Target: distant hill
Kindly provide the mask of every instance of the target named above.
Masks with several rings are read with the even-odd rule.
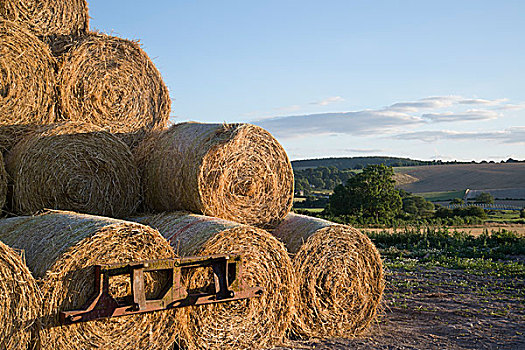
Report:
[[[525,188],[525,162],[508,162],[506,163],[462,164],[448,164],[436,166],[422,166],[403,168],[395,168],[395,173],[399,178],[397,187],[413,193],[417,193],[466,190],[466,189],[477,190],[485,190],[506,189],[513,190]]]
[[[320,167],[335,167],[340,170],[349,169],[360,169],[372,164],[383,164],[394,167],[427,165],[438,164],[440,162],[415,160],[407,158],[372,156],[374,157],[347,157],[312,159],[291,161],[294,170],[301,170]]]

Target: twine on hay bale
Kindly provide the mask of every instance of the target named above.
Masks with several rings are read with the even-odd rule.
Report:
[[[0,349],[8,350],[25,349],[29,349],[31,340],[35,335],[37,324],[38,314],[41,304],[41,296],[35,281],[25,264],[19,252],[14,251],[6,245],[0,242]]]
[[[168,122],[171,104],[168,90],[153,63],[137,42],[91,32],[89,35],[80,38],[74,44],[68,43],[71,47],[61,60],[58,78],[61,111],[65,119],[95,124],[116,133],[139,133],[147,130],[165,127]],[[58,48],[54,50],[63,51]]]
[[[140,199],[140,178],[130,150],[119,138],[93,125],[69,122],[46,127],[26,137],[14,147],[7,157],[7,169],[13,184],[13,210],[18,213],[31,214],[46,208],[52,209],[71,210],[85,213],[115,217],[123,217],[131,215],[138,206]]]
[[[40,313],[42,326],[40,337],[43,349],[93,349],[97,348],[114,350],[135,349],[166,349],[173,345],[179,332],[183,332],[186,324],[183,309],[133,315],[86,322],[65,326],[59,324],[58,311],[76,310],[81,309],[94,293],[93,265],[168,258],[173,257],[173,251],[166,240],[155,230],[146,226],[125,221],[70,212],[50,211],[37,216],[17,217],[0,220],[0,239],[13,247],[25,250],[27,265],[39,283],[43,302]],[[131,294],[129,279],[119,276],[110,281],[110,292],[115,297],[124,297]],[[163,283],[161,279],[150,274],[145,274],[147,295],[151,298],[159,293]]]
[[[296,311],[291,332],[297,336],[322,338],[327,337],[355,336],[364,331],[375,318],[378,306],[381,300],[384,287],[382,263],[379,253],[368,237],[357,230],[348,226],[335,224],[324,220],[291,213],[272,233],[285,243],[290,253],[295,254],[293,261],[299,293]]]
[[[23,23],[29,27],[37,36],[46,37],[54,35],[67,35],[85,33],[89,27],[89,21],[88,8],[86,0],[2,0],[0,3],[0,18],[2,18]]]
[[[283,148],[271,134],[259,127],[247,124],[217,124],[181,123],[161,132],[153,133],[134,151],[141,171],[144,189],[145,204],[150,210],[161,211],[186,210],[264,228],[269,228],[277,225],[291,209],[293,198],[293,171],[289,160]]]
[[[46,124],[54,122],[56,118],[55,111],[56,96],[55,85],[55,76],[56,62],[47,46],[43,43],[27,29],[20,24],[0,19],[0,127],[11,125],[22,125]]]
[[[244,258],[243,265],[246,285],[264,287],[262,297],[221,304],[196,306],[189,309],[189,334],[188,349],[249,349],[270,347],[281,340],[290,324],[295,293],[291,262],[283,245],[270,234],[263,230],[221,219],[180,212],[135,218],[134,220],[154,227],[167,239],[178,254],[182,256],[224,254],[242,254]],[[191,288],[204,286],[211,278],[209,271],[200,271],[188,277]]]

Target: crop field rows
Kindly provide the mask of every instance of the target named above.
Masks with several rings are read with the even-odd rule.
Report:
[[[495,231],[477,236],[437,229],[430,229],[425,232],[408,231],[395,233],[389,232],[369,232],[370,236],[378,246],[384,260],[387,284],[381,318],[363,335],[354,339],[333,339],[316,342],[295,341],[290,347],[309,349],[432,349],[436,348],[457,349],[514,349],[525,348],[525,235],[506,231]]]

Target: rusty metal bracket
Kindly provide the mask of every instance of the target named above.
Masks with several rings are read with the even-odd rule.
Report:
[[[242,255],[213,255],[211,256],[203,256],[114,264],[94,265],[94,295],[82,310],[66,311],[60,311],[59,316],[62,324],[70,324],[106,318],[163,310],[194,305],[228,302],[262,296],[263,291],[261,287],[245,287],[243,276]],[[213,291],[199,292],[188,291],[182,284],[182,269],[207,268],[211,268],[213,275],[213,280],[208,282],[214,285]],[[158,299],[146,299],[144,272],[167,272],[168,279]],[[110,293],[110,276],[128,275],[131,282],[131,296],[122,300],[115,299]]]

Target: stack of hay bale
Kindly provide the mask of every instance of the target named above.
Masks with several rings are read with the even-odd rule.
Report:
[[[137,43],[89,31],[86,0],[52,1],[7,0],[0,3],[0,145],[6,163],[0,161],[0,203],[9,217],[0,221],[0,348],[41,348],[168,349],[176,344],[188,349],[267,348],[282,341],[286,334],[296,337],[354,336],[362,332],[374,318],[384,287],[380,255],[367,237],[353,228],[290,213],[293,200],[293,171],[283,147],[266,131],[253,125],[184,123],[168,127],[170,98],[159,72]],[[265,289],[261,298],[115,318],[64,326],[58,320],[58,311],[82,308],[93,292],[93,264],[122,262],[208,254],[243,254],[246,283]],[[201,286],[210,276],[199,270],[185,280],[189,287]],[[112,284],[114,296],[125,296],[129,291],[128,281],[118,279]],[[147,293],[155,295],[162,283],[151,275],[146,282]],[[25,262],[15,250],[25,251]]]

